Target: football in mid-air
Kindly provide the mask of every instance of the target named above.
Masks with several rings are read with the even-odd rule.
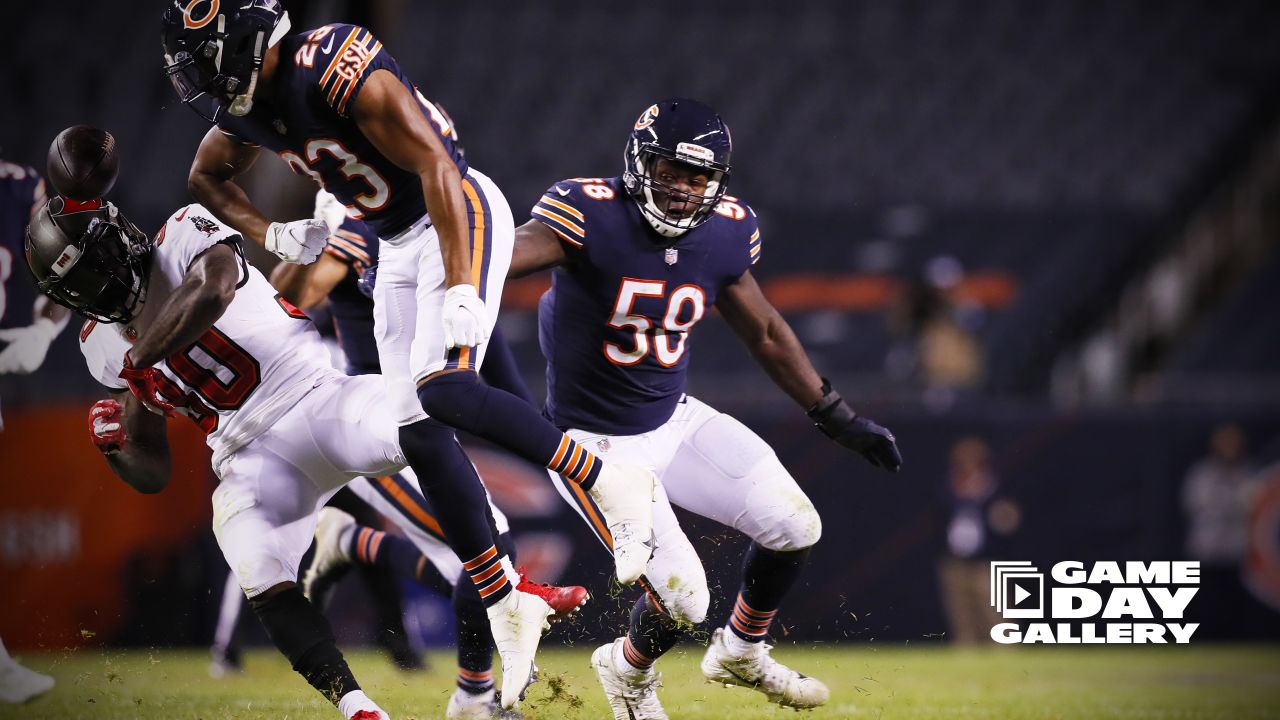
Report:
[[[59,133],[49,148],[47,163],[47,173],[49,181],[58,194],[70,199],[83,202],[102,197],[112,188],[119,172],[119,158],[114,137],[107,131],[89,126],[77,125],[68,128]]]

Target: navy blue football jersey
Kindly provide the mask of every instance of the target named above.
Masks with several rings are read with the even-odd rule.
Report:
[[[373,300],[361,292],[358,285],[359,278],[366,269],[376,264],[378,255],[378,238],[366,223],[349,218],[330,236],[325,252],[350,267],[347,274],[329,293],[328,299],[339,342],[347,359],[349,375],[375,374],[380,372],[380,364],[374,335]]]
[[[44,183],[33,168],[0,161],[0,327],[25,327],[33,322],[32,311],[37,292],[24,258],[25,234],[33,209],[45,201]]]
[[[284,38],[281,42],[280,63],[271,82],[273,89],[269,97],[255,97],[251,113],[241,118],[222,111],[218,116],[217,125],[226,135],[237,142],[265,147],[279,154],[296,173],[307,175],[347,205],[353,215],[366,221],[380,237],[393,236],[427,214],[418,175],[402,169],[383,156],[359,129],[350,114],[366,80],[376,72],[384,69],[399,79],[416,97],[424,115],[464,176],[467,169],[456,131],[447,115],[423,96],[402,71],[398,63],[367,29],[353,25],[334,24]]]
[[[760,256],[760,235],[754,211],[738,199],[727,196],[709,220],[672,242],[653,231],[617,177],[606,179],[572,179],[552,185],[532,209],[532,216],[555,232],[566,249],[568,261],[554,271],[551,288],[541,299],[539,309],[539,338],[547,365],[548,394],[546,411],[556,426],[617,435],[636,435],[659,427],[671,417],[687,382],[689,333],[715,301],[720,289],[741,277]]]

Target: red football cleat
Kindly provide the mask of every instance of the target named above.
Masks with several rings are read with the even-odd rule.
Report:
[[[518,569],[520,580],[516,590],[538,596],[552,608],[554,614],[548,619],[552,622],[557,622],[573,615],[591,598],[585,586],[557,586],[533,582],[529,580],[523,569]]]
[[[386,716],[378,712],[366,710],[360,710],[351,716],[350,720],[383,720]]]

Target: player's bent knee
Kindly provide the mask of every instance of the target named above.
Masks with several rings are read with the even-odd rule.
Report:
[[[417,389],[417,394],[424,410],[432,417],[450,425],[466,429],[465,424],[467,419],[483,412],[483,408],[475,406],[483,402],[484,387],[480,383],[477,373],[469,371],[461,371],[437,373],[426,379]]]
[[[694,625],[702,623],[706,619],[709,608],[710,596],[705,574],[691,570],[683,573],[672,573],[655,589],[662,600],[668,614],[677,621]]]
[[[776,485],[758,486],[750,495],[748,504],[751,508],[757,527],[751,538],[767,549],[779,552],[797,551],[812,547],[820,540],[822,532],[822,520],[811,501],[793,482],[788,482],[789,487],[781,489]]]

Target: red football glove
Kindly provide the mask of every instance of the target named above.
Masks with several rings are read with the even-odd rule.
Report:
[[[92,441],[101,452],[107,455],[112,455],[121,451],[125,444],[126,436],[123,424],[123,407],[119,401],[112,399],[105,399],[97,402],[91,407],[88,418]]]
[[[123,368],[119,374],[120,379],[125,380],[134,396],[150,411],[168,417],[173,416],[176,406],[172,401],[166,399],[160,392],[159,386],[167,381],[157,368],[151,367],[139,369],[134,367],[127,353],[124,355]]]

